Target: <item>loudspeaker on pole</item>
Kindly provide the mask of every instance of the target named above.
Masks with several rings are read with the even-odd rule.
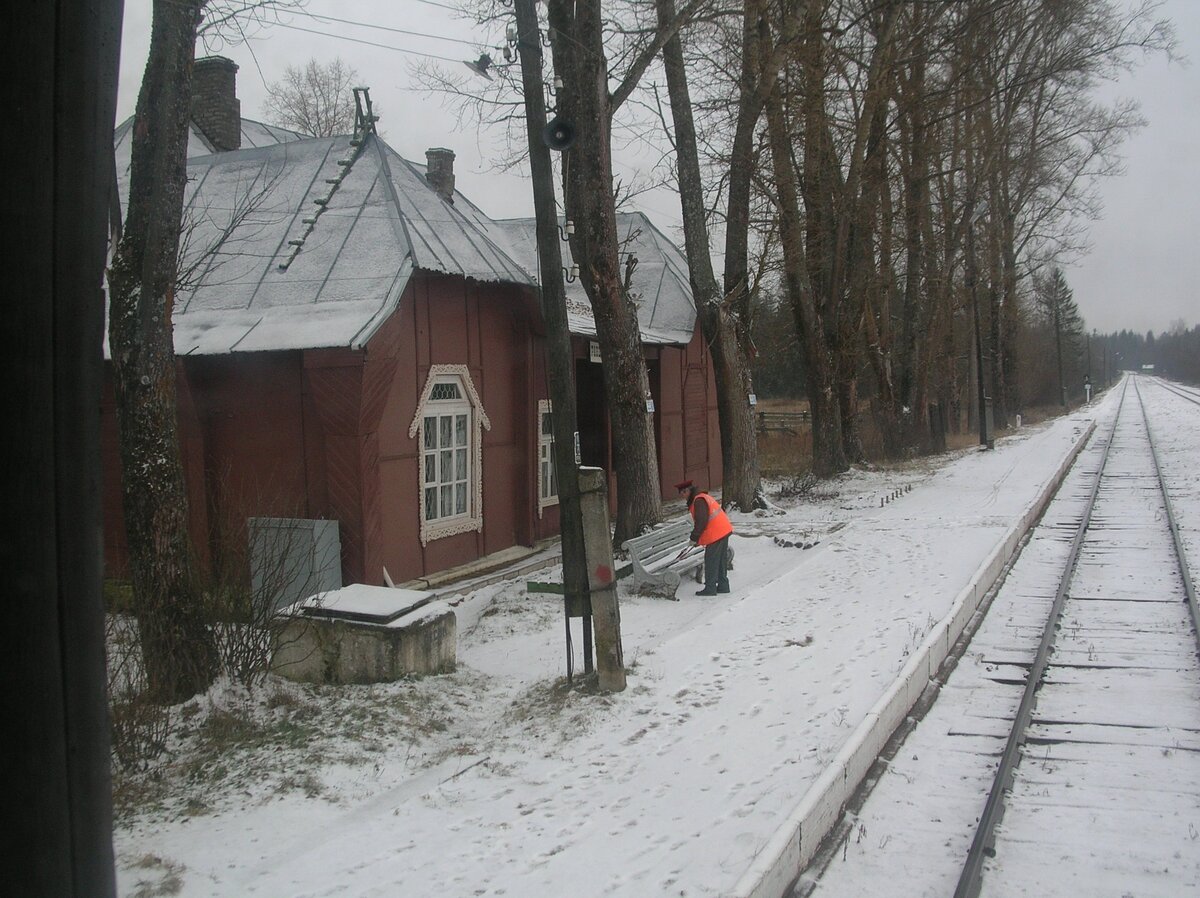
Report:
[[[575,127],[570,123],[555,116],[544,128],[542,134],[543,141],[550,149],[558,151],[566,151],[575,141]]]

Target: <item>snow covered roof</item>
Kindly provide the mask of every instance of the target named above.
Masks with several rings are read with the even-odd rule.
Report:
[[[243,118],[241,122],[241,147],[246,148],[268,146],[292,141],[305,139],[305,135],[295,131]],[[131,116],[114,129],[114,152],[118,172],[122,177],[122,186],[127,176],[131,153],[131,135],[134,118]],[[188,158],[215,153],[215,148],[194,123],[189,122]],[[125,196],[122,191],[122,203]]]
[[[356,147],[349,136],[307,139],[290,131],[243,119],[243,149],[217,153],[194,126],[190,134],[181,282],[172,319],[177,355],[336,347],[361,348],[396,308],[410,278],[417,270],[455,275],[482,282],[536,285],[537,260],[533,219],[494,222],[457,191],[451,204],[442,199],[425,178],[425,166],[405,160],[373,133]],[[641,214],[621,216],[621,230],[639,261],[635,277],[645,343],[687,343],[696,319],[682,254]],[[571,331],[588,336],[596,334],[590,307],[579,283],[568,284]],[[119,126],[114,135],[118,186],[123,206],[127,190],[131,150],[131,120]]]
[[[683,254],[642,212],[618,214],[617,227],[623,256],[630,253],[638,259],[632,282],[643,342],[659,344],[685,344],[690,341],[694,328],[696,314],[691,292],[687,263]],[[534,218],[502,220],[496,223],[507,235],[508,240],[522,265],[532,272],[539,271]],[[596,327],[589,302],[581,282],[577,279],[565,284],[569,325],[572,333],[584,336],[596,336]],[[572,262],[569,247],[563,243],[564,266]]]

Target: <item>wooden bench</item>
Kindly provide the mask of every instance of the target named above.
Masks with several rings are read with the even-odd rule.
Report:
[[[689,537],[693,526],[690,516],[659,526],[639,536],[623,542],[622,547],[629,555],[632,566],[632,589],[635,593],[657,595],[673,599],[684,574],[693,573],[697,583],[703,580],[704,549],[700,547],[689,548]],[[733,550],[731,545],[728,550],[727,567],[732,568]]]

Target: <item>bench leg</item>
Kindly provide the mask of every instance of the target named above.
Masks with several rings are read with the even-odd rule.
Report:
[[[632,585],[632,591],[638,595],[660,597],[678,601],[676,593],[681,582],[680,576],[672,571],[667,571],[660,574],[646,576],[635,581]]]

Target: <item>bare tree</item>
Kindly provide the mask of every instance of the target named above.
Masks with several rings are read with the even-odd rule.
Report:
[[[744,282],[733,292],[718,288],[709,249],[709,232],[705,209],[695,126],[681,37],[677,34],[664,44],[663,55],[674,126],[676,164],[691,285],[703,335],[711,350],[717,390],[723,466],[723,498],[726,503],[747,510],[763,504],[753,412],[748,399],[753,390],[748,354],[751,346],[750,325]],[[656,0],[659,28],[668,29],[675,17],[674,0]],[[748,3],[745,15],[750,17],[755,4]],[[743,161],[748,184],[749,159]],[[744,217],[740,223],[744,230],[749,224]],[[754,102],[749,95],[742,102]]]
[[[214,207],[211,202],[197,202],[195,196],[184,211],[181,221],[175,292],[191,291],[202,281],[211,286],[222,282],[218,271],[230,260],[244,254],[236,244],[251,238],[265,228],[284,219],[289,213],[265,209],[285,171],[284,165],[276,160],[265,160],[234,196],[232,207]]]
[[[303,67],[288,66],[282,79],[269,85],[265,108],[271,123],[317,137],[324,137],[352,132],[354,122],[355,110],[352,91],[359,74],[339,57],[325,64],[311,58]]]
[[[135,610],[149,687],[161,700],[181,700],[206,689],[215,675],[215,650],[193,589],[186,499],[177,430],[175,368],[171,320],[186,175],[186,149],[191,97],[190,69],[205,0],[155,0],[149,57],[136,108],[126,222],[109,273],[110,295],[109,334],[115,381],[123,477],[122,482]]]
[[[611,89],[601,0],[549,0],[548,17],[554,66],[563,83],[558,95],[558,115],[575,125],[576,138],[565,159],[563,180],[567,216],[576,223],[571,241],[572,255],[580,266],[580,279],[589,297],[604,359],[604,382],[613,432],[621,436],[614,443],[614,463],[618,482],[615,545],[642,532],[661,518],[661,489],[651,415],[648,409],[649,380],[642,351],[637,309],[630,288],[631,265],[621,266],[612,165],[612,130],[614,113],[626,101],[662,47],[697,4],[693,2],[665,29],[628,30],[633,42],[617,55],[625,62],[623,79]]]
[[[109,337],[114,374],[122,474],[123,503],[133,590],[132,602],[149,690],[157,701],[180,701],[208,688],[217,672],[216,649],[197,593],[188,528],[188,508],[180,454],[176,402],[176,368],[171,317],[178,287],[181,228],[187,171],[187,141],[191,107],[191,76],[197,38],[203,30],[211,40],[220,40],[222,24],[241,32],[246,24],[260,23],[287,3],[276,0],[154,0],[149,56],[135,111],[126,220],[109,269]]]
[[[1105,109],[1089,99],[1095,85],[1129,66],[1143,52],[1170,48],[1169,27],[1153,18],[1153,3],[1124,11],[1098,0],[1068,0],[1053,4],[1024,0],[932,0],[922,5],[876,0],[811,0],[796,75],[789,71],[791,91],[781,106],[787,132],[804,153],[799,167],[808,285],[835,364],[845,452],[852,461],[860,450],[854,428],[857,378],[865,360],[874,376],[876,417],[888,455],[936,446],[945,411],[968,380],[966,343],[965,238],[978,234],[979,259],[973,273],[982,324],[983,374],[1002,424],[1018,378],[1015,333],[1019,325],[1020,281],[1048,261],[1080,250],[1081,223],[1096,214],[1094,181],[1119,169],[1115,151],[1138,120],[1128,105]]]

